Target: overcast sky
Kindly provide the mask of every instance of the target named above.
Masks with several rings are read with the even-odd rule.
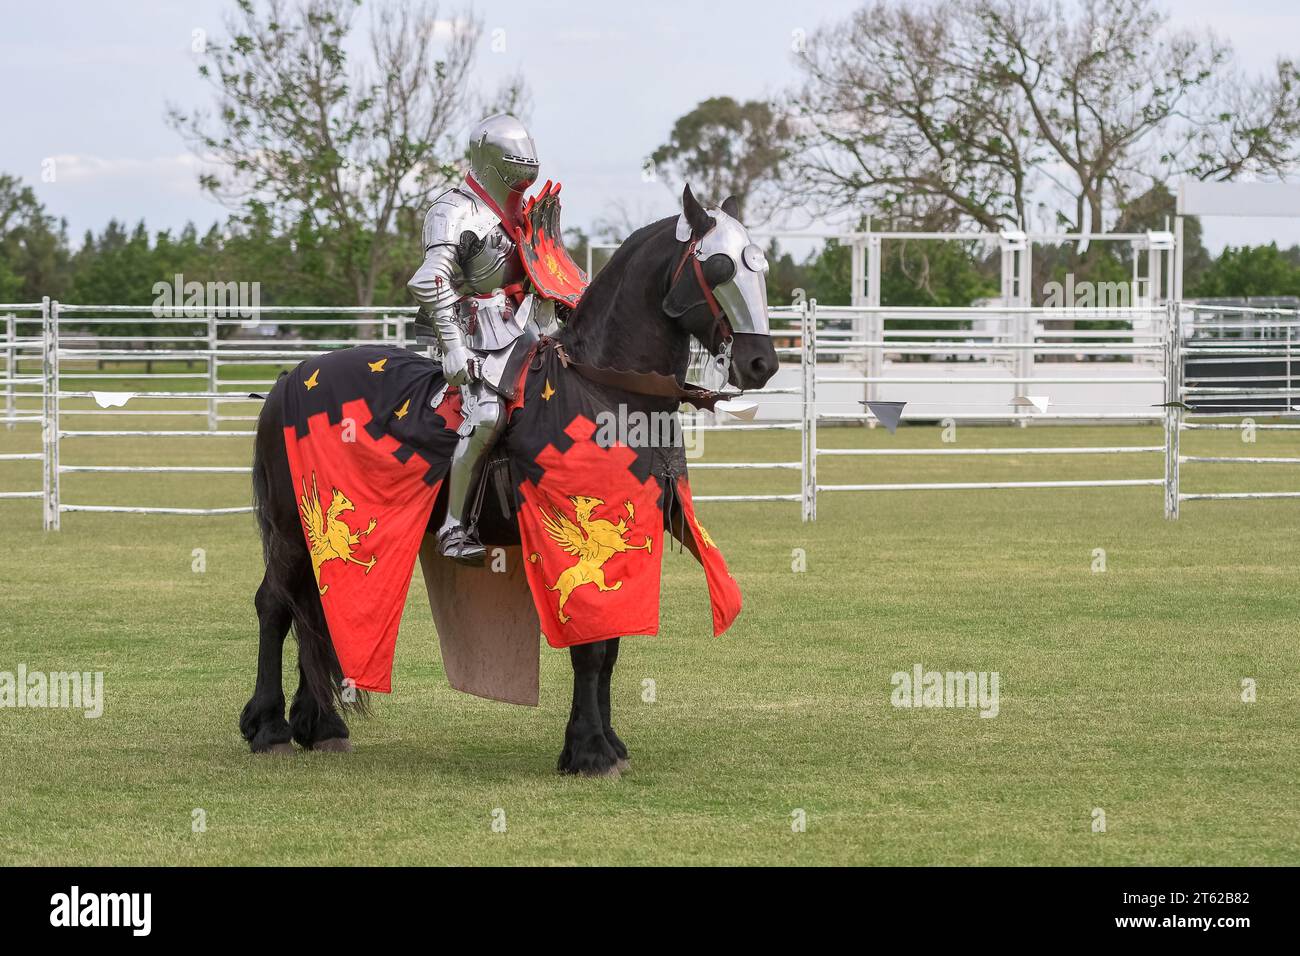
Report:
[[[789,84],[796,75],[790,56],[792,33],[841,19],[860,4],[855,0],[814,0],[798,4],[782,0],[657,0],[653,3],[579,0],[492,0],[475,4],[487,31],[505,27],[505,52],[481,51],[476,72],[486,87],[521,69],[533,93],[532,129],[542,155],[543,175],[565,182],[565,223],[588,226],[618,202],[639,222],[672,212],[677,200],[662,183],[645,182],[640,171],[646,155],[665,139],[674,119],[708,96],[763,97]],[[190,45],[196,28],[218,38],[231,0],[39,0],[0,0],[0,170],[17,174],[34,187],[51,213],[66,218],[76,243],[86,228],[100,229],[112,216],[133,223],[143,217],[151,229],[176,228],[191,220],[205,227],[228,213],[197,190],[196,161],[162,118],[168,101],[188,107],[209,103],[210,89],[197,77]],[[1300,5],[1293,0],[1251,0],[1249,5],[1218,0],[1175,0],[1169,6],[1179,26],[1209,27],[1232,41],[1243,66],[1265,66],[1281,53],[1299,54]],[[1278,220],[1222,220],[1205,224],[1210,246],[1276,240],[1300,242],[1300,223]],[[41,182],[42,161],[56,158],[57,182]]]

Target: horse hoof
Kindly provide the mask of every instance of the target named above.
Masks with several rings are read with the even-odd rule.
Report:
[[[620,774],[629,771],[631,767],[630,760],[626,758],[620,758],[615,765],[615,770]]]
[[[618,765],[614,765],[604,770],[585,770],[581,772],[581,776],[588,778],[601,778],[615,780],[619,779],[622,774]]]
[[[261,754],[283,756],[296,754],[296,750],[292,743],[288,742],[274,743],[264,750],[258,751]]]
[[[311,749],[316,752],[345,753],[350,753],[353,749],[350,739],[346,738],[335,737],[322,740],[315,742]]]

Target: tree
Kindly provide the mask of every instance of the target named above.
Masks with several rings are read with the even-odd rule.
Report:
[[[1115,232],[1140,233],[1150,230],[1154,231],[1169,230],[1176,213],[1176,196],[1165,184],[1157,184],[1146,192],[1129,200],[1122,209],[1114,227]],[[1203,243],[1200,217],[1184,217],[1181,257],[1183,265],[1183,281],[1185,289],[1193,287],[1212,262],[1212,258]],[[1133,250],[1126,245],[1115,249],[1116,243],[1106,243],[1107,248],[1131,271]]]
[[[997,294],[996,266],[983,254],[982,243],[955,242],[939,240],[891,240],[885,246],[881,266],[881,300],[887,304],[897,306],[966,307],[977,299]],[[831,238],[793,274],[783,269],[780,283],[773,289],[774,301],[781,301],[792,287],[803,288],[808,297],[817,299],[823,305],[850,305],[852,288],[851,247]],[[938,320],[926,320],[928,327],[946,327]],[[891,319],[886,322],[888,328],[899,327],[899,322]]]
[[[155,299],[154,284],[159,281],[171,281],[171,276],[158,269],[153,257],[149,235],[144,223],[140,222],[130,231],[116,220],[110,220],[104,231],[97,237],[88,232],[82,247],[73,259],[76,270],[69,296],[74,302],[132,305],[150,305]]]
[[[763,194],[764,187],[778,182],[789,152],[790,129],[787,120],[765,101],[738,102],[730,97],[722,96],[705,100],[675,122],[669,140],[651,153],[648,162],[677,195],[685,181],[691,183],[699,193],[718,203],[731,196],[736,199],[742,215],[765,221],[776,197]]]
[[[892,240],[882,262],[881,279],[881,301],[900,306],[964,307],[981,298],[997,295],[999,290],[991,269],[981,269],[986,252],[983,243],[954,242],[946,240]],[[926,327],[944,327],[926,319]]]
[[[36,302],[46,295],[56,297],[63,295],[69,276],[69,260],[65,223],[48,215],[30,187],[24,185],[18,177],[0,173],[0,302]]]
[[[829,239],[818,252],[810,256],[805,264],[803,277],[795,282],[795,287],[803,288],[807,297],[817,299],[822,305],[850,305],[852,293],[852,279],[851,246],[841,244],[837,239]]]
[[[1034,157],[1025,112],[1005,86],[978,82],[984,64],[971,32],[969,4],[961,0],[939,0],[930,4],[907,5],[879,2],[855,12],[847,21],[818,30],[796,60],[806,80],[788,96],[797,132],[788,183],[793,194],[823,212],[867,205],[878,215],[929,229],[951,229],[972,221],[991,231],[1024,219],[1029,201],[1025,191]]]
[[[1129,196],[1178,175],[1231,179],[1246,173],[1284,175],[1300,166],[1300,104],[1295,63],[1282,59],[1271,75],[1251,81],[1232,71],[1230,48],[1211,38],[1173,30],[1151,0],[942,0],[905,5],[879,0],[845,22],[817,32],[798,61],[806,80],[790,97],[801,128],[793,163],[794,181],[804,183],[806,196],[827,209],[868,203],[877,211],[940,229],[972,222],[990,230],[1027,225],[1035,209],[1069,231],[1104,231]]]
[[[1300,269],[1281,252],[1273,242],[1265,246],[1226,248],[1200,278],[1194,287],[1189,286],[1195,296],[1205,298],[1241,298],[1253,296],[1300,296]]]
[[[792,305],[795,301],[795,289],[804,288],[804,296],[813,297],[802,284],[806,276],[806,270],[797,263],[790,252],[782,249],[776,239],[771,239],[765,252],[769,268],[766,282],[767,296],[769,305],[778,306]]]
[[[212,48],[200,71],[216,88],[216,116],[170,108],[169,119],[203,157],[219,163],[219,171],[202,176],[203,188],[235,206],[255,226],[330,236],[330,263],[349,284],[354,304],[371,306],[388,270],[398,212],[425,206],[432,193],[455,177],[464,146],[453,138],[480,103],[471,88],[471,71],[481,27],[471,15],[457,18],[442,46],[436,6],[426,0],[378,6],[370,20],[369,63],[354,67],[350,59],[358,0],[307,0],[291,6],[286,0],[267,0],[263,14],[248,0],[237,0],[238,14],[228,22],[229,42]],[[522,86],[515,80],[501,95],[512,102],[522,98]]]

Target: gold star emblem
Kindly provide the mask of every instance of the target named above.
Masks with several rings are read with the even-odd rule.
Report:
[[[551,397],[556,393],[547,379],[544,386],[541,396],[544,400],[549,401]]]
[[[385,365],[388,358],[383,358],[378,361],[366,363],[372,372],[379,373],[385,371]]]
[[[395,414],[395,417],[400,420],[406,416],[409,413],[410,399],[408,398]]]
[[[319,369],[316,369],[309,378],[308,378],[303,382],[307,390],[310,390],[317,386],[318,383]]]

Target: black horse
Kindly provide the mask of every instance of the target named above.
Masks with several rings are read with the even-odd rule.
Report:
[[[254,505],[262,539],[266,571],[255,598],[260,630],[257,680],[253,696],[242,711],[239,729],[255,753],[293,753],[292,740],[308,750],[341,751],[352,749],[340,709],[365,709],[365,694],[351,700],[339,698],[344,678],[330,639],[302,529],[283,438],[283,390],[278,384],[269,394],[258,423],[253,464]],[[717,254],[700,264],[703,269],[681,268],[689,246],[676,238],[674,216],[641,228],[627,239],[597,276],[557,337],[573,361],[597,368],[661,373],[682,380],[687,369],[692,334],[715,356],[729,337],[732,343],[731,384],[743,389],[759,388],[777,371],[778,359],[768,334],[732,333],[723,316],[718,318],[712,290],[730,279],[735,266],[729,257]],[[574,677],[572,707],[558,770],[593,775],[614,773],[627,762],[627,748],[611,728],[610,681],[619,651],[618,638],[570,648]],[[300,681],[286,722],[282,674],[282,645],[291,626],[298,640]],[[682,198],[693,241],[699,241],[715,224],[687,187]],[[611,406],[637,399],[610,386],[605,390]],[[729,200],[720,208],[734,216],[735,205]],[[655,400],[675,409],[677,400]],[[681,538],[681,526],[667,529]]]

